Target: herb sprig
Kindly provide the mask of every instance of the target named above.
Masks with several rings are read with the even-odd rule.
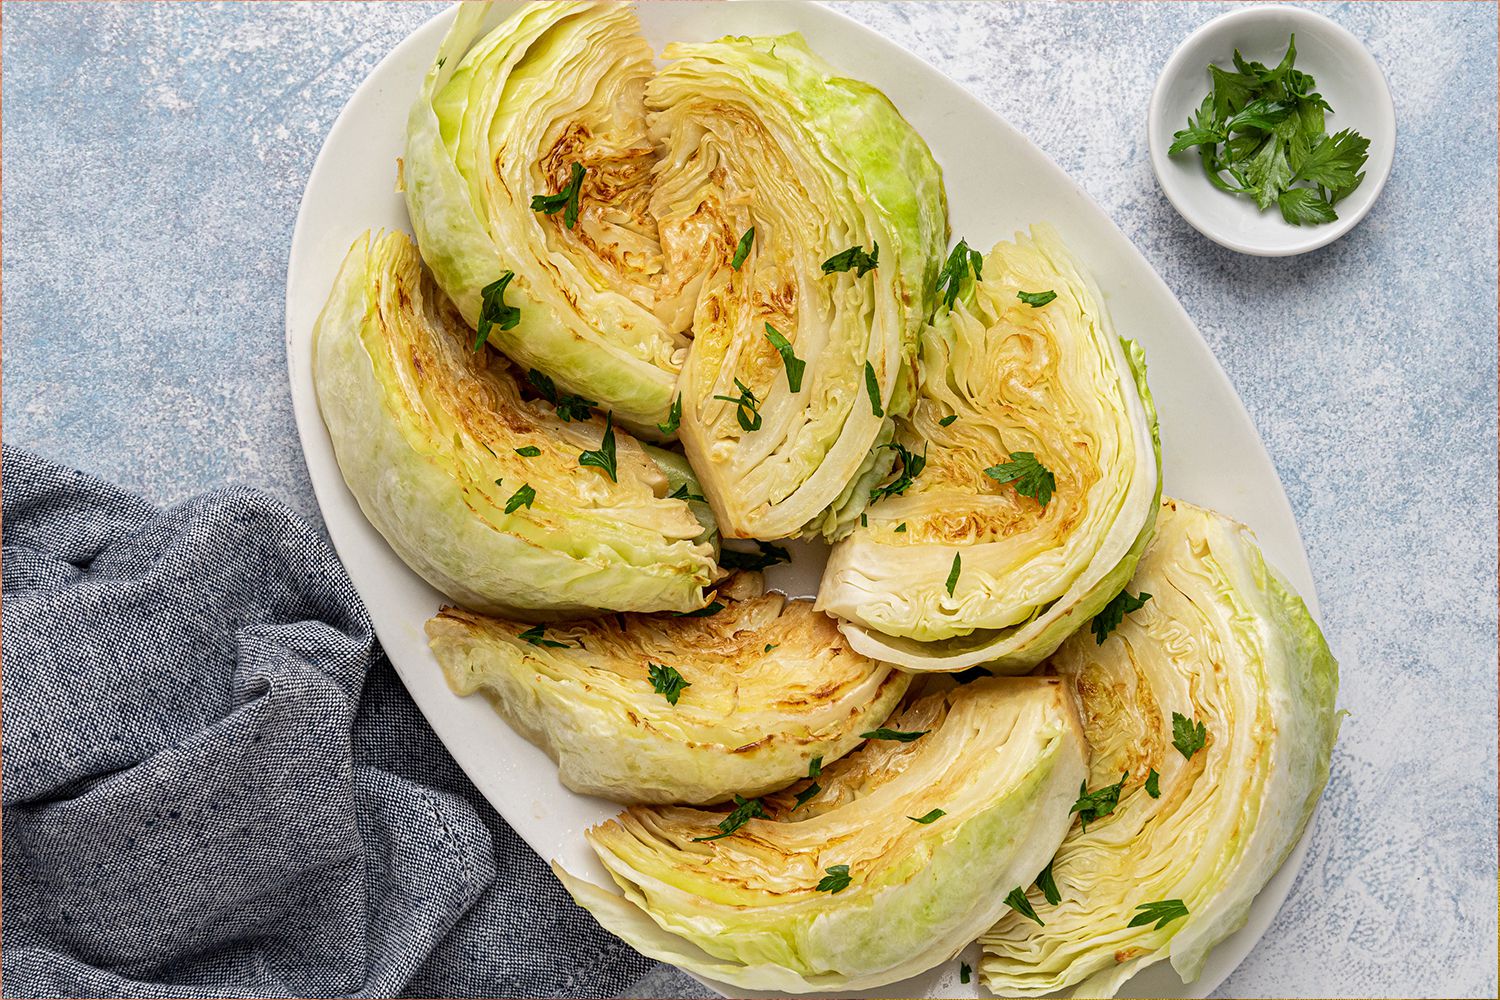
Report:
[[[563,210],[565,227],[571,229],[575,226],[579,211],[579,201],[582,183],[586,170],[580,162],[574,162],[570,169],[570,180],[562,189],[554,194],[533,196],[530,205],[532,211],[551,215]]]

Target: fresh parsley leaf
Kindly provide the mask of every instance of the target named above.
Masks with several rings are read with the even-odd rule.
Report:
[[[526,446],[514,449],[515,453],[522,457],[538,457],[541,453],[540,448],[535,446]]]
[[[898,443],[889,443],[880,447],[896,450],[901,466],[901,473],[889,483],[873,489],[870,494],[870,503],[872,504],[883,498],[903,494],[913,483],[914,479],[925,468],[926,458],[926,445],[921,455],[917,455]]]
[[[860,527],[868,527],[868,516],[867,512],[861,512],[860,519]]]
[[[1129,921],[1128,928],[1155,923],[1155,929],[1160,929],[1173,920],[1189,915],[1189,910],[1181,899],[1171,899],[1141,904],[1136,907],[1139,912]]]
[[[880,386],[873,365],[867,360],[865,364],[865,377],[866,387],[873,415],[877,417],[883,417],[884,413],[880,399]]]
[[[727,569],[762,571],[771,566],[786,562],[790,562],[791,558],[788,550],[783,547],[763,542],[757,542],[759,553],[748,553],[724,547],[720,550],[719,565]]]
[[[1036,308],[1044,306],[1058,297],[1054,289],[1041,292],[1035,292],[1017,291],[1017,298],[1026,304]]]
[[[777,648],[779,644],[767,643],[764,647],[763,653],[770,653],[773,649]],[[822,758],[817,758],[820,760]]]
[[[927,734],[931,730],[915,731],[901,731],[883,727],[878,729],[861,733],[860,738],[865,739],[886,740],[907,743],[911,742]]]
[[[535,195],[531,200],[531,210],[551,215],[561,210],[564,214],[564,223],[567,228],[572,229],[576,223],[579,210],[579,199],[582,183],[586,170],[581,163],[575,162],[570,167],[570,180],[559,192],[549,195]]]
[[[854,268],[857,277],[862,277],[870,270],[875,269],[878,265],[878,243],[872,243],[873,251],[867,254],[861,245],[853,246],[830,257],[822,265],[822,269],[825,274],[848,271]]]
[[[1185,759],[1189,759],[1206,744],[1206,726],[1200,721],[1196,721],[1173,711],[1172,715],[1173,735],[1173,744]]]
[[[599,448],[580,453],[578,464],[583,467],[593,466],[602,469],[613,482],[617,482],[617,468],[616,441],[612,426],[612,412],[607,414],[606,425]]]
[[[817,891],[824,891],[836,894],[851,885],[851,878],[848,864],[833,865],[825,869],[826,875],[816,886]]]
[[[1253,193],[1259,208],[1263,211],[1276,201],[1291,179],[1292,171],[1288,160],[1286,144],[1279,135],[1271,134],[1244,166],[1245,176],[1253,187]]]
[[[971,268],[977,282],[981,277],[983,257],[979,252],[969,248],[965,240],[960,240],[953,250],[940,270],[935,289],[948,309],[952,309],[960,292],[963,281]]]
[[[907,532],[907,522],[901,522],[893,529],[895,533],[903,533]]]
[[[527,484],[523,484],[509,499],[506,504],[504,510],[506,514],[511,514],[523,506],[530,509],[533,505],[536,494],[534,489]]]
[[[750,251],[755,237],[755,229],[752,225],[745,232],[739,240],[731,260],[731,267],[736,271],[740,270]]]
[[[1284,191],[1277,197],[1278,205],[1285,221],[1293,225],[1314,225],[1334,221],[1338,216],[1332,205],[1316,189],[1296,187]]]
[[[548,648],[570,648],[568,643],[544,638],[545,626],[537,625],[518,634],[518,637],[533,645]]]
[[[686,617],[691,618],[708,617],[713,615],[724,609],[726,605],[716,600],[703,607],[692,611],[677,613],[677,617]]]
[[[505,303],[504,298],[506,288],[515,276],[513,271],[507,270],[495,281],[481,289],[481,307],[477,326],[476,337],[472,350],[477,353],[488,340],[491,329],[497,325],[503,331],[517,326],[521,314],[519,308]]]
[[[821,786],[816,782],[814,782],[795,796],[795,803],[791,811],[794,812],[822,791]]]
[[[692,685],[674,668],[648,661],[648,674],[654,691],[664,697],[669,704],[676,706],[683,689]]]
[[[592,415],[590,407],[597,405],[596,401],[572,394],[559,393],[552,378],[536,369],[530,369],[528,373],[528,380],[541,396],[556,408],[557,415],[565,422],[588,419]]]
[[[1042,892],[1045,899],[1049,905],[1057,905],[1061,900],[1061,895],[1056,885],[1053,874],[1053,863],[1049,861],[1039,874],[1034,884]]]
[[[669,411],[668,420],[664,423],[658,423],[657,426],[663,435],[670,435],[675,433],[679,430],[682,411],[682,401],[680,394],[674,398]]]
[[[1002,484],[1013,483],[1017,494],[1035,499],[1044,508],[1057,488],[1054,474],[1039,462],[1033,452],[1010,452],[1010,461],[985,469],[985,474]]]
[[[725,395],[714,395],[713,399],[726,401],[736,404],[736,417],[741,428],[747,432],[758,430],[762,424],[762,417],[759,411],[759,401],[753,392],[739,379],[735,377],[734,382],[741,394],[736,397]]]
[[[781,356],[785,369],[790,391],[794,393],[800,392],[805,366],[805,362],[797,357],[790,342],[775,328],[769,322],[765,322],[765,335]]]
[[[1148,795],[1153,798],[1160,798],[1159,779],[1159,774],[1153,767],[1149,772],[1145,782],[1144,787]]]
[[[932,823],[946,814],[944,810],[939,808],[935,808],[920,817],[907,816],[908,819],[920,824],[927,825]]]
[[[956,552],[946,582],[946,589],[948,596],[952,596],[961,571],[961,554]]]
[[[1225,122],[1225,130],[1230,133],[1238,133],[1250,131],[1269,131],[1286,119],[1293,112],[1293,105],[1264,98],[1259,98],[1250,102]]]
[[[949,426],[958,419],[958,414],[951,414],[942,418],[938,422],[938,424],[943,427]]]
[[[1125,615],[1140,609],[1153,595],[1143,591],[1137,596],[1133,597],[1123,590],[1111,600],[1091,621],[1091,630],[1096,640],[1096,645],[1102,645],[1107,637],[1123,620]]]
[[[673,492],[668,495],[668,498],[689,501],[706,502],[706,498],[701,495],[689,492],[688,487],[686,483],[681,483]]]
[[[1044,926],[1044,922],[1037,914],[1021,887],[1015,887],[1007,896],[1004,902],[1024,917]]]
[[[808,778],[815,778],[820,776],[822,772],[823,757],[820,754],[810,759],[809,765]]]
[[[1087,791],[1085,782],[1080,784],[1079,797],[1071,808],[1070,813],[1078,812],[1085,831],[1089,822],[1096,821],[1112,813],[1117,805],[1127,777],[1128,773],[1122,773],[1122,779],[1116,784],[1103,787],[1092,792]]]
[[[961,983],[968,984],[971,980],[972,971],[970,966],[966,962],[961,962],[960,973],[960,979]]]
[[[694,842],[703,842],[716,840],[730,835],[742,827],[753,818],[763,818],[767,815],[759,799],[746,799],[736,793],[733,797],[736,807],[717,825],[720,833],[710,836],[693,838]]]

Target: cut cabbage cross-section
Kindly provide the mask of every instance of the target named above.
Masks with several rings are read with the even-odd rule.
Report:
[[[916,738],[877,740],[822,770],[813,795],[787,793],[732,813],[677,807],[633,808],[588,833],[595,851],[623,892],[623,897],[553,866],[576,899],[608,929],[650,956],[738,988],[789,992],[868,989],[912,976],[951,958],[1006,909],[1009,889],[1030,885],[1062,839],[1070,819],[1068,810],[1087,771],[1081,728],[1066,687],[1055,678],[992,678],[924,696],[887,721],[885,728]],[[923,823],[935,808],[943,814]]]
[[[860,744],[860,734],[881,724],[907,690],[907,675],[850,651],[829,617],[813,611],[810,602],[753,592],[754,575],[733,577],[702,616],[626,615],[533,628],[448,607],[426,625],[430,644],[451,686],[460,696],[483,690],[517,730],[557,759],[562,782],[572,790],[629,803],[714,803],[734,795],[755,796],[782,787],[807,774],[814,757],[831,762]],[[747,594],[736,600],[727,590]]]
[[[1252,902],[1296,844],[1327,780],[1338,727],[1336,662],[1303,602],[1266,562],[1247,528],[1217,514],[1169,498],[1162,506],[1154,539],[1128,589],[1145,600],[1100,641],[1088,631],[1075,634],[1044,666],[1075,687],[1093,757],[1087,788],[1092,793],[1124,780],[1116,806],[1072,828],[1051,866],[1061,902],[1051,905],[1036,891],[1031,900],[1044,926],[1007,914],[983,938],[982,979],[1000,996],[1039,996],[1063,989],[1076,996],[1109,997],[1140,968],[1168,957],[1186,982],[1196,978],[1210,950],[1244,924]]]
[[[1050,229],[1040,226],[987,254],[978,281],[965,280],[954,308],[940,316],[924,337],[916,404],[900,435],[903,474],[882,487],[863,524],[832,549],[817,606],[845,620],[844,631],[857,650],[914,670],[958,670],[983,663],[1000,672],[1022,672],[1035,665],[1121,591],[1151,534],[1161,487],[1156,422],[1139,347],[1116,337],[1095,287]]]
[[[366,515],[408,565],[449,598],[475,609],[542,618],[600,610],[692,610],[704,604],[704,589],[719,576],[713,548],[687,502],[670,496],[668,476],[633,438],[598,417],[564,420],[544,401],[523,398],[515,372],[498,356],[474,351],[473,334],[425,272],[409,236],[394,234],[354,241],[314,330],[314,378],[319,404],[343,477]],[[612,469],[582,465],[581,454],[613,445]]]

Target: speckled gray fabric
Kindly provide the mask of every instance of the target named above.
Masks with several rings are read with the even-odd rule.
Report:
[[[1393,177],[1368,219],[1324,251],[1280,261],[1237,256],[1197,236],[1167,204],[1148,167],[1144,129],[1150,87],[1173,46],[1224,4],[843,4],[839,8],[915,51],[1015,123],[1069,171],[1139,246],[1196,320],[1247,405],[1281,474],[1309,551],[1330,641],[1348,664],[1339,703],[1349,710],[1304,869],[1270,932],[1219,992],[1225,996],[1482,996],[1496,994],[1496,16],[1493,4],[1318,4],[1371,46],[1395,93],[1399,134]],[[325,132],[352,90],[385,51],[438,8],[436,4],[234,5],[9,4],[4,7],[5,427],[9,438],[167,501],[231,481],[261,487],[316,515],[291,418],[281,347],[285,261],[299,194]],[[633,988],[639,995],[701,995],[691,979],[663,970]]]

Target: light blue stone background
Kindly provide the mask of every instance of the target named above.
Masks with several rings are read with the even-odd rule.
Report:
[[[1327,635],[1348,663],[1340,701],[1349,711],[1305,867],[1274,925],[1220,996],[1494,996],[1496,992],[1496,245],[1496,7],[1488,4],[1318,4],[1368,44],[1395,93],[1399,136],[1392,179],[1370,216],[1344,239],[1312,255],[1275,261],[1240,256],[1205,241],[1180,220],[1158,189],[1147,162],[1144,126],[1149,89],[1173,46],[1223,4],[848,5],[841,9],[920,54],[1029,134],[1089,191],[1158,269],[1207,337],[1260,429],[1295,509],[1317,581]],[[317,518],[292,419],[283,352],[284,270],[300,193],[324,135],[349,94],[383,54],[439,7],[433,4],[11,4],[3,6],[3,412],[6,440],[114,479],[166,503],[231,481],[262,488]],[[636,985],[638,995],[701,994],[692,980],[665,969]]]

